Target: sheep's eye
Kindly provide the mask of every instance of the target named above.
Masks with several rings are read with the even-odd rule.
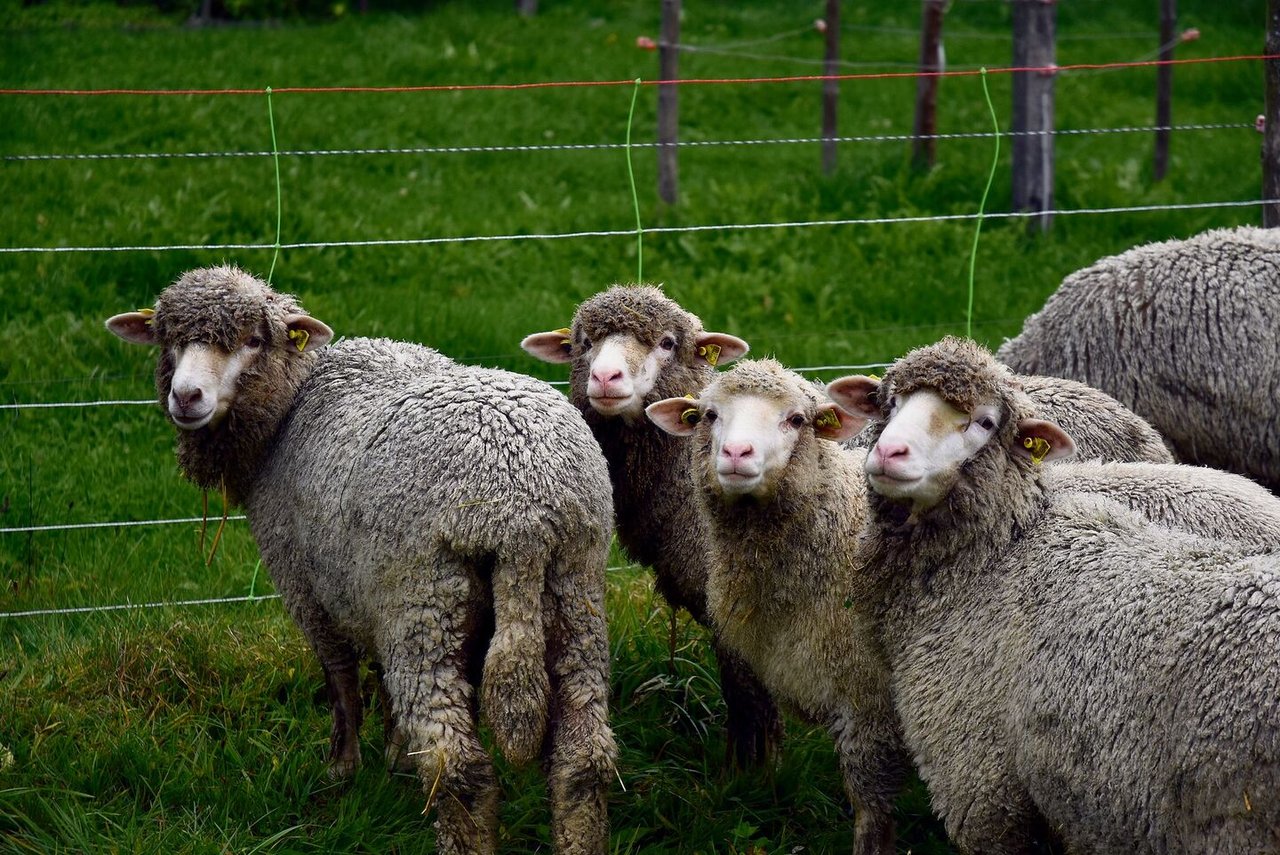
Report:
[[[978,419],[977,424],[985,430],[990,431],[994,430],[996,426],[995,421],[989,416],[983,416],[982,418]]]
[[[676,347],[676,342],[674,338],[670,336],[664,336],[659,344],[660,348],[666,351],[671,351]]]
[[[590,350],[592,346],[592,342],[589,338],[583,337],[581,341],[580,345],[583,351]]]
[[[803,427],[805,423],[805,417],[801,414],[793,414],[788,420],[791,425],[797,429]]]
[[[713,423],[717,420],[718,416],[714,410],[708,410],[703,414],[703,418],[708,424]]]
[[[252,349],[257,349],[262,347],[264,343],[263,339],[260,336],[252,335],[245,342],[245,346]]]

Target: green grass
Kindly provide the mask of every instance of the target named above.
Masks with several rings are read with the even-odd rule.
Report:
[[[367,725],[366,766],[350,784],[329,784],[322,771],[329,719],[315,662],[275,602],[1,620],[0,636],[0,847],[20,851],[431,851],[417,782],[384,775],[376,724]],[[547,2],[538,17],[519,19],[506,4],[436,3],[417,13],[380,12],[323,23],[188,29],[142,5],[0,2],[0,88],[193,88],[453,84],[654,78],[657,61],[633,41],[657,33],[659,3]],[[843,850],[851,832],[830,747],[823,735],[793,724],[781,765],[771,773],[733,776],[723,770],[722,709],[701,631],[683,620],[672,633],[643,571],[628,568],[610,579],[614,722],[623,753],[612,805],[615,851],[783,852]],[[972,221],[645,235],[644,272],[706,321],[795,366],[876,363],[965,327]],[[578,300],[636,273],[635,237],[283,250],[273,280],[341,333],[422,340],[459,359],[563,379],[517,349],[523,334],[566,324]],[[635,218],[622,150],[281,158],[284,243],[633,229]],[[144,160],[6,161],[0,168],[0,229],[7,247],[273,243],[276,223],[276,173],[269,157]],[[836,173],[823,177],[817,145],[683,148],[678,205],[658,202],[652,152],[634,153],[642,223],[650,227],[964,214],[976,211],[993,151],[991,140],[940,141],[934,170],[913,171],[906,142],[844,144]],[[0,254],[0,403],[148,398],[153,354],[113,339],[100,326],[107,315],[145,305],[184,269],[230,259],[265,276],[270,250]],[[200,516],[201,495],[177,476],[170,430],[154,406],[0,411],[0,527]],[[539,90],[272,96],[278,143],[283,150],[623,142],[632,87]],[[199,552],[199,524],[0,535],[1,611],[242,596],[260,568],[245,524],[232,522],[210,567]],[[266,96],[0,97],[0,154],[255,151],[270,149]],[[973,332],[990,345],[1015,332],[1068,272],[1134,244],[1258,219],[1253,208],[1060,217],[1045,236],[1001,218],[985,222],[977,258]],[[1057,140],[1057,206],[1070,209],[1256,198],[1260,139],[1251,129],[1176,133],[1168,178],[1153,182],[1149,134],[1070,136]],[[818,83],[682,87],[681,138],[691,141],[815,136],[821,120]],[[1059,6],[1060,64],[1132,60],[1154,50],[1155,10],[1139,0],[1080,0]],[[1154,71],[1063,74],[1056,90],[1059,127],[1086,128],[1151,124]],[[1251,123],[1261,99],[1261,67],[1239,63],[1178,67],[1173,115],[1177,123]],[[684,40],[712,46],[806,28],[824,4],[698,2],[685,3]],[[914,60],[918,4],[845,4],[844,56],[857,62]],[[1265,4],[1182,0],[1181,24],[1203,30],[1180,58],[1257,53]],[[842,82],[839,132],[852,136],[911,132],[913,81]],[[1009,63],[1006,3],[954,3],[945,26],[951,67]],[[508,852],[547,851],[548,824],[538,772],[505,769],[504,841]],[[939,131],[985,132],[991,124],[978,78],[955,78],[941,83]],[[817,66],[686,52],[680,69],[687,78],[814,74]],[[918,786],[900,802],[901,843],[917,852],[946,850]],[[748,52],[818,58],[822,39],[809,30]],[[656,92],[642,89],[632,137],[653,140]],[[988,210],[1007,211],[1009,147],[1005,140]],[[989,76],[1000,125],[1009,126],[1010,79]]]

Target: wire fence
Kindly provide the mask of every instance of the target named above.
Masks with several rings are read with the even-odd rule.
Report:
[[[458,155],[500,153],[601,152],[640,149],[809,145],[828,142],[853,144],[995,139],[1034,136],[1083,136],[1167,132],[1254,131],[1254,122],[1235,122],[1061,129],[1028,132],[994,131],[930,134],[893,134],[705,140],[624,144],[613,142],[523,145],[427,146],[267,151],[125,152],[5,153],[3,161],[15,164],[39,162],[291,157],[307,158],[412,155]],[[728,223],[622,229],[585,230],[560,233],[430,236],[393,239],[283,242],[0,247],[0,253],[95,253],[223,250],[322,249],[344,247],[372,247],[611,238],[649,235],[974,221],[981,218],[1006,219],[1259,207],[1279,200],[1240,199],[1144,205],[1025,211]],[[614,86],[654,85],[658,82],[629,80],[395,87],[290,87],[275,89],[275,94],[444,92]],[[244,596],[38,609],[0,613],[2,619],[259,602],[279,595]],[[987,70],[955,69],[948,71],[686,80],[674,81],[681,85],[748,85],[819,81],[971,76]],[[263,90],[0,89],[0,96],[63,97],[198,95],[206,96],[263,95]],[[202,523],[203,517],[185,517],[0,527],[0,536]],[[989,73],[1092,71],[1232,61],[1256,61],[1275,57],[1245,56],[1075,65],[1050,69],[996,68]],[[52,402],[19,402],[0,404],[0,410],[18,411],[157,405],[156,399],[108,399]],[[832,371],[858,372],[884,369],[887,361],[844,365],[815,365],[796,369],[805,373]],[[799,31],[721,48],[728,50],[778,41],[798,35]],[[715,51],[715,47],[684,46],[685,50]],[[245,521],[245,515],[230,515],[226,521]]]

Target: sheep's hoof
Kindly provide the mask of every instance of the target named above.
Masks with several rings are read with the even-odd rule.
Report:
[[[404,733],[397,728],[393,728],[386,736],[384,753],[388,775],[400,773],[416,774],[417,767],[409,753],[407,746],[408,740]]]
[[[354,757],[338,758],[334,758],[330,761],[327,772],[328,776],[331,780],[338,781],[350,778],[358,768],[360,764],[360,758],[358,754]]]

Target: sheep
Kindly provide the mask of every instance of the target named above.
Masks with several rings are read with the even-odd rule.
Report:
[[[1105,496],[1057,491],[1042,462],[1069,456],[1074,443],[1056,424],[1033,417],[1029,401],[989,352],[972,342],[950,338],[902,356],[879,383],[867,377],[854,411],[874,419],[875,442],[865,464],[869,521],[863,535],[863,567],[875,595],[855,602],[874,621],[892,677],[891,690],[905,740],[951,837],[967,852],[1025,852],[1039,827],[1058,835],[1070,852],[1280,852],[1280,550],[1254,550],[1156,526]]]
[[[742,362],[707,386],[696,401],[676,397],[650,404],[648,417],[671,435],[692,437],[692,492],[713,544],[707,584],[708,610],[720,639],[744,658],[779,702],[807,721],[825,726],[835,741],[846,792],[856,809],[855,853],[893,852],[893,799],[903,782],[909,764],[889,701],[888,673],[869,624],[847,605],[858,585],[858,536],[866,515],[865,490],[859,477],[866,450],[841,447],[864,423],[845,414],[813,385],[769,359]]]
[[[653,568],[657,590],[673,608],[685,608],[698,623],[711,628],[706,599],[708,552],[706,526],[695,508],[687,501],[690,465],[687,447],[646,420],[643,407],[662,398],[698,393],[715,375],[715,364],[726,364],[747,352],[747,342],[728,334],[704,331],[701,320],[653,286],[615,286],[584,301],[575,312],[571,328],[528,335],[520,344],[527,353],[545,362],[571,365],[570,398],[590,425],[609,463],[619,542],[633,560]],[[727,756],[734,765],[748,767],[769,761],[782,737],[781,716],[759,681],[742,660],[713,637],[727,712]]]
[[[366,655],[380,666],[389,767],[414,767],[437,810],[437,849],[443,853],[488,853],[496,850],[498,788],[491,759],[477,736],[477,705],[504,756],[519,765],[541,754],[547,765],[555,847],[561,853],[603,853],[608,837],[606,799],[617,750],[607,721],[608,651],[603,599],[613,515],[606,464],[578,412],[551,386],[518,374],[461,365],[425,346],[357,337],[322,349],[333,333],[294,300],[233,265],[190,270],[160,294],[153,309],[116,315],[106,325],[125,341],[160,346],[156,385],[161,405],[178,430],[177,457],[186,477],[202,488],[225,489],[230,502],[244,506],[260,551],[287,609],[323,665],[333,709],[329,771],[340,778],[360,764],[358,661]]]
[[[997,358],[1017,371],[1073,378],[1108,392],[1152,423],[1170,442],[1179,460],[1235,471],[1255,479],[1280,494],[1280,231],[1244,227],[1207,231],[1191,238],[1139,246],[1069,275],[1041,309],[1025,321],[1021,333],[998,348]]]

